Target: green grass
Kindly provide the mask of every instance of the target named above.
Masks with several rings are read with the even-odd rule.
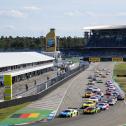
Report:
[[[126,92],[126,77],[124,77],[121,75],[126,75],[126,63],[120,63],[115,65],[113,73],[114,79],[125,92]],[[118,75],[122,76],[123,77],[116,76]]]
[[[115,81],[119,83],[121,88],[126,92],[126,78],[122,77],[117,77],[116,76]]]
[[[114,76],[119,75],[126,75],[126,63],[118,63],[120,64],[116,64],[114,70]]]
[[[22,104],[14,106],[1,109],[0,110],[0,121],[4,119],[10,115],[18,110],[19,110],[24,107],[28,105],[30,103],[25,103],[23,104]]]
[[[41,109],[31,109],[33,108],[29,109],[25,108],[26,109],[21,109],[12,114],[11,116],[1,121],[0,122],[0,126],[4,126],[13,125],[27,123],[37,121],[44,119],[47,119],[49,115],[53,110]],[[28,117],[20,118],[20,115],[23,114],[35,114],[33,113],[39,114],[35,117],[29,117],[31,118]]]

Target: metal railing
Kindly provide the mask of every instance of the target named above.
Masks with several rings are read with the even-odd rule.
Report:
[[[19,92],[19,93],[13,95],[13,98],[26,97],[26,96],[35,95],[41,92],[43,92],[54,85],[58,82],[66,78],[76,72],[82,69],[84,70],[84,69],[88,68],[88,65],[81,65],[83,66],[78,66],[77,68],[70,70],[60,74],[53,78],[52,78],[49,80],[45,82],[38,84],[35,86],[30,87],[28,91]]]

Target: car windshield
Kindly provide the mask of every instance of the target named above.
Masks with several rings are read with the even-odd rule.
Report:
[[[98,99],[95,97],[91,97],[91,99]]]
[[[94,89],[99,89],[95,87],[94,87]]]
[[[114,100],[110,99],[107,101],[111,102]]]
[[[105,104],[101,103],[97,105],[102,106]]]
[[[87,104],[92,104],[92,102],[83,102]]]
[[[62,112],[70,112],[70,110],[65,110]]]
[[[91,94],[91,92],[87,92],[87,94]]]

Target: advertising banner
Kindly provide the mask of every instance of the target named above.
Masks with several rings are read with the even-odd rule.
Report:
[[[47,48],[54,47],[55,47],[55,40],[51,39],[48,39],[47,42]]]
[[[4,75],[4,100],[11,100],[12,98],[12,76],[10,75]]]
[[[112,61],[115,62],[123,62],[123,58],[121,57],[112,57]]]
[[[100,62],[100,57],[90,57],[89,60],[91,62]]]

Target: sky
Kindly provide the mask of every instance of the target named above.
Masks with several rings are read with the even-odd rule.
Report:
[[[49,32],[50,28],[55,28],[56,30],[56,35],[59,36],[70,36],[83,37],[83,32],[84,32],[83,28],[88,26],[103,25],[125,25],[126,23],[126,0],[0,0],[0,36],[27,36],[36,37],[45,36],[47,32]]]

